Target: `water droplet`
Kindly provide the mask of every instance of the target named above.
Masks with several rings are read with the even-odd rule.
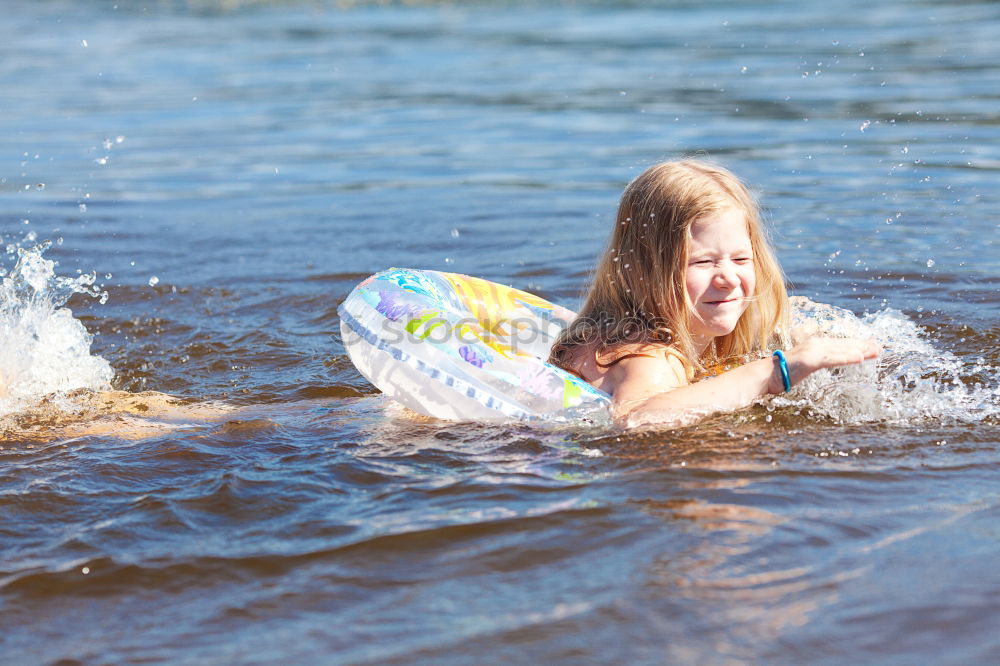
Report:
[[[84,575],[88,575],[90,572],[90,568],[85,566],[81,569],[81,573]]]
[[[928,259],[926,263],[926,266],[929,268],[933,267],[935,265],[935,261],[932,259]]]
[[[748,67],[746,66],[742,66],[740,70],[742,72],[740,73],[745,73],[748,71]]]
[[[80,43],[83,48],[88,48],[89,45],[87,40],[86,39],[82,39]]]
[[[81,213],[85,213],[87,210],[87,206],[85,203],[81,203],[78,207]]]
[[[859,130],[863,133],[871,124],[871,120],[865,120],[860,126]]]
[[[458,238],[460,235],[460,230],[456,228],[452,228],[450,233],[453,238]]]
[[[35,187],[36,187],[36,190],[40,191],[45,189],[46,186],[45,183],[37,183]]]
[[[149,286],[154,287],[159,283],[159,279],[158,277],[154,275],[149,278],[148,282]]]

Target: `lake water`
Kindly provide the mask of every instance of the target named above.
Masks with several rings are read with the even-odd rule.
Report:
[[[0,372],[20,387],[0,408],[0,658],[10,664],[774,663],[993,664],[1000,661],[1000,246],[1000,5],[990,2],[621,2],[387,3],[11,0],[0,23],[0,249],[8,287],[0,292]],[[575,308],[626,182],[654,161],[698,151],[723,162],[759,189],[793,293],[852,310],[891,350],[876,375],[827,377],[787,398],[679,431],[627,432],[587,425],[452,423],[414,420],[388,402],[355,371],[341,345],[336,308],[359,280],[392,265],[481,275]],[[48,399],[59,415],[40,417],[33,404],[50,389],[103,388],[110,377],[115,390],[169,392],[224,417],[115,415],[86,407],[88,392]],[[76,419],[78,427],[42,439],[24,434]],[[121,425],[146,427],[141,438],[106,432]]]

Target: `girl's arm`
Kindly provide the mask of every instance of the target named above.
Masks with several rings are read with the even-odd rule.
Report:
[[[764,395],[784,392],[777,359],[771,357],[751,362],[717,376],[689,384],[671,363],[669,355],[665,358],[639,357],[624,359],[617,364],[613,397],[613,412],[616,419],[629,426],[656,424],[676,426],[690,425],[715,412],[736,410],[748,406]],[[819,369],[860,363],[877,356],[881,348],[873,341],[827,338],[811,338],[787,352],[786,357],[792,386]]]

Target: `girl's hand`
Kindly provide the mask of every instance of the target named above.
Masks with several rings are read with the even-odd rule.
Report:
[[[861,363],[878,356],[882,348],[874,341],[838,338],[812,337],[785,353],[791,382],[793,386],[812,373],[820,369]],[[772,393],[783,393],[783,386],[780,374],[777,370],[771,380]]]

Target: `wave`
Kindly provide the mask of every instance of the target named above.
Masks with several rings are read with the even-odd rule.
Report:
[[[768,404],[768,409],[790,408],[810,417],[827,418],[841,424],[904,423],[929,420],[956,423],[990,422],[1000,416],[999,368],[989,354],[959,356],[951,351],[939,349],[927,339],[928,333],[902,312],[889,308],[859,317],[844,309],[815,303],[801,297],[794,299],[796,323],[822,335],[876,339],[884,349],[879,359],[859,365],[819,371],[804,380],[789,394],[777,397]],[[986,339],[994,337],[986,332],[980,336]],[[972,336],[974,332],[969,330],[963,335]]]
[[[71,277],[56,276],[56,261],[44,259],[43,254],[52,244],[48,241],[25,248],[21,243],[34,243],[36,236],[30,232],[21,242],[6,245],[6,259],[15,263],[9,271],[0,263],[0,376],[0,418],[29,406],[48,394],[79,389],[109,389],[114,373],[108,361],[90,352],[92,336],[65,305],[73,294],[82,294],[106,302],[107,293],[95,286],[96,275],[92,273]]]

